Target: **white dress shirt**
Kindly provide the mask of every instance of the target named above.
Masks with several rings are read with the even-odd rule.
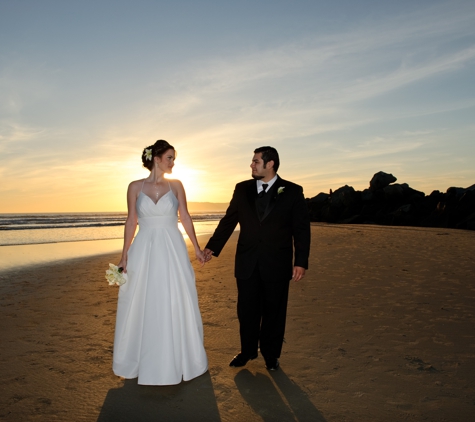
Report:
[[[262,185],[265,184],[267,184],[266,192],[268,192],[277,179],[278,178],[277,173],[271,180],[267,182],[263,182],[262,180],[257,180],[257,189],[258,195],[263,189]]]

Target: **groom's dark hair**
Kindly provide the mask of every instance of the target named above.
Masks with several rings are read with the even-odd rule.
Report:
[[[269,161],[274,161],[274,165],[273,167],[275,171],[276,172],[277,172],[280,164],[279,156],[277,151],[275,148],[268,146],[258,147],[254,152],[255,154],[258,153],[262,153],[262,159],[264,163],[264,167],[266,166]]]

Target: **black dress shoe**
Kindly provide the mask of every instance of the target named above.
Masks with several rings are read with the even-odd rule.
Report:
[[[267,359],[265,360],[266,364],[266,368],[271,371],[273,371],[277,370],[280,364],[277,358],[273,358],[271,359]]]
[[[257,354],[254,355],[249,357],[244,356],[242,353],[237,354],[239,355],[234,356],[233,360],[230,362],[229,366],[232,367],[241,367],[246,365],[249,360],[252,360],[257,358]]]

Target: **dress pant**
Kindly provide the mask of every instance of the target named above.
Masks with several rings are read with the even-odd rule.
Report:
[[[241,351],[246,357],[256,355],[259,347],[262,355],[265,359],[279,358],[281,353],[285,330],[289,285],[290,280],[270,281],[263,280],[257,266],[250,278],[246,279],[237,279],[238,295],[237,313],[240,325]]]

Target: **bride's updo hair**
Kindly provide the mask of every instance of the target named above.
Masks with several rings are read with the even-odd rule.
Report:
[[[153,169],[154,163],[153,157],[157,156],[160,157],[168,150],[171,149],[175,151],[174,147],[164,140],[157,140],[154,144],[145,148],[142,153],[142,162],[144,167],[151,171]]]

